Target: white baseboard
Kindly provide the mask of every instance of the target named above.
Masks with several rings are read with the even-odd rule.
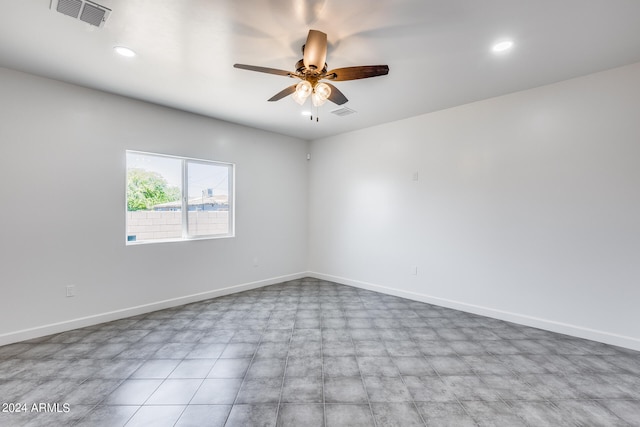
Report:
[[[550,331],[635,350],[640,352],[640,339],[555,321],[495,309],[427,295],[345,278],[314,272],[308,272],[306,276],[382,293],[449,308],[511,322],[522,325]]]
[[[89,326],[164,309],[200,301],[275,284],[308,276],[307,272],[303,272],[230,286],[223,288],[185,296],[156,302],[84,317],[7,333],[0,335],[0,346],[8,344],[32,339]]]

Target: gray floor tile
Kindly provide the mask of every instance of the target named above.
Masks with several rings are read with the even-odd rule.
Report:
[[[282,378],[256,378],[245,380],[242,385],[236,399],[236,403],[256,404],[261,403],[279,403],[282,387]]]
[[[469,365],[473,372],[480,375],[509,375],[513,373],[506,365],[502,363],[493,355],[472,355],[468,356],[462,356],[461,359],[468,365]]]
[[[180,363],[180,361],[175,359],[155,359],[144,362],[129,378],[136,379],[166,379],[171,373]]]
[[[216,359],[221,356],[222,352],[226,350],[227,346],[225,344],[215,343],[197,343],[192,349],[185,357],[189,359]]]
[[[295,404],[287,403],[279,406],[277,421],[277,425],[284,427],[298,426],[311,427],[324,427],[324,410],[323,405],[317,404]]]
[[[479,376],[482,383],[504,400],[543,400],[544,398],[537,393],[534,388],[523,379],[522,378],[512,374],[513,375],[483,375]]]
[[[376,425],[380,426],[397,427],[425,426],[425,424],[413,403],[371,403],[371,408],[376,421]]]
[[[257,348],[257,344],[253,343],[229,343],[226,347],[220,356],[220,358],[249,358],[253,356]]]
[[[330,377],[342,377],[359,376],[360,372],[358,364],[354,356],[340,357],[325,357],[323,359],[323,371],[325,376]]]
[[[40,359],[46,357],[50,357],[54,356],[57,352],[64,349],[66,345],[59,343],[44,343],[42,344],[34,345],[29,349],[25,351],[18,353],[15,357],[22,359]]]
[[[487,402],[481,401],[465,401],[461,403],[470,417],[474,419],[480,427],[499,427],[503,426],[516,427],[526,427],[527,425],[523,419],[513,413],[510,407],[502,401],[491,401]]]
[[[488,353],[485,347],[482,342],[474,341],[468,341],[449,341],[449,346],[455,351],[457,355],[462,356],[480,355],[479,356],[485,355]]]
[[[89,427],[105,427],[124,426],[129,419],[134,415],[139,408],[139,406],[130,406],[118,405],[116,406],[97,406],[92,410],[80,421],[79,425]]]
[[[205,379],[202,383],[189,403],[193,405],[214,405],[233,404],[235,400],[242,383],[242,379]]]
[[[470,366],[466,364],[462,358],[458,356],[426,356],[426,359],[439,375],[472,375],[473,371]]]
[[[365,357],[385,357],[389,356],[386,349],[385,345],[379,341],[375,341],[354,341],[355,351],[356,356]]]
[[[390,357],[358,357],[357,360],[360,370],[362,376],[390,376],[395,377],[400,376],[400,372],[393,361]]]
[[[515,355],[502,355],[498,356],[498,360],[506,365],[512,371],[517,374],[526,374],[530,373],[541,374],[548,373],[548,371],[541,365],[536,362],[536,360],[531,358],[526,355],[517,354]]]
[[[640,375],[640,355],[631,356],[625,355],[617,355],[613,356],[601,356],[606,360],[620,368],[630,374],[636,375]]]
[[[162,383],[162,380],[141,380],[133,379],[131,380],[126,380],[108,396],[104,402],[105,404],[114,405],[142,405],[155,391]]]
[[[204,380],[198,379],[167,379],[156,390],[145,403],[145,405],[185,405],[189,403]]]
[[[274,342],[284,342],[288,343],[291,339],[292,333],[290,330],[267,330],[262,336],[261,340],[263,343]]]
[[[438,376],[414,377],[408,376],[403,378],[408,389],[414,401],[419,402],[458,402],[453,388],[444,383],[442,379]]]
[[[277,404],[236,404],[232,408],[226,423],[224,427],[270,427],[276,425],[277,408]]]
[[[171,337],[171,342],[180,342],[191,343],[198,342],[204,337],[205,333],[201,330],[189,329],[178,331]]]
[[[69,425],[84,417],[78,425],[117,425],[160,422],[181,425],[240,425],[277,424],[374,425],[373,412],[378,426],[390,424],[477,425],[640,425],[640,353],[630,350],[382,294],[310,278],[304,278],[283,283],[0,347],[0,394],[3,400],[56,400],[71,402],[78,410],[59,419]],[[42,413],[14,420],[9,424],[35,426],[52,424]]]
[[[393,357],[392,359],[399,371],[402,376],[419,376],[436,375],[436,372],[434,370],[424,357]]]
[[[202,379],[206,378],[217,360],[218,359],[186,359],[179,363],[177,367],[173,370],[169,376],[172,379],[181,379],[198,378]]]
[[[0,346],[0,359],[4,359],[14,357],[32,348],[36,344],[18,343],[6,345],[4,346]]]
[[[348,341],[330,341],[323,343],[322,348],[322,352],[324,357],[332,357],[351,356],[355,356],[355,350],[354,346],[350,340]]]
[[[225,424],[228,416],[232,407],[231,405],[189,405],[182,414],[175,425],[175,427],[201,427],[205,426],[210,427],[223,427]]]
[[[452,402],[416,402],[416,406],[427,426],[448,427],[473,427],[478,426],[474,420],[457,401]]]
[[[77,405],[81,404],[88,405],[94,405],[99,403],[115,390],[120,384],[121,380],[112,380],[90,379],[78,385],[61,400],[72,405]]]
[[[322,333],[322,342],[352,342],[351,334],[346,327],[336,328],[338,327],[332,328],[324,328],[323,326]]]
[[[573,422],[569,415],[561,411],[555,406],[548,402],[511,401],[510,400],[509,405],[512,409],[513,413],[523,419],[528,424],[534,426],[571,426]]]
[[[255,355],[256,358],[286,358],[289,350],[289,341],[283,342],[264,342],[259,345]]]
[[[138,427],[145,426],[170,427],[174,426],[178,419],[184,411],[185,406],[162,405],[164,406],[142,406],[126,424],[126,427]]]
[[[111,348],[112,351],[118,354],[112,355],[117,359],[151,359],[163,345],[162,343],[145,343],[140,342],[133,344],[128,344],[124,350],[118,352],[117,348]],[[95,357],[109,358],[109,352],[100,351],[100,348],[96,352],[100,352],[100,355]],[[116,346],[118,344],[112,344],[112,346]],[[89,355],[84,357],[90,357]]]
[[[19,402],[22,396],[37,388],[40,382],[37,380],[27,380],[13,379],[11,380],[4,380],[0,381],[0,396],[2,396],[2,401],[0,403]]]
[[[364,377],[364,384],[370,403],[377,402],[387,403],[408,402],[412,401],[412,398],[402,378],[398,377]]]
[[[575,374],[565,377],[567,381],[573,389],[577,390],[581,395],[591,399],[597,399],[601,398],[608,399],[627,399],[632,398],[631,394],[633,391],[625,387],[614,377],[609,377],[598,374],[584,375]]]
[[[600,402],[608,409],[620,418],[628,423],[632,425],[640,425],[640,401],[634,401],[614,400],[612,401],[606,400]]]
[[[451,375],[442,377],[442,380],[447,388],[452,391],[455,396],[461,401],[499,401],[501,397],[494,385],[488,385],[475,375],[463,375],[459,376]],[[501,387],[505,384],[501,383],[497,386]]]
[[[290,344],[288,353],[289,357],[309,357],[320,358],[322,355],[322,345],[320,340],[316,341],[307,341],[293,340]]]
[[[347,318],[347,327],[350,329],[367,329],[376,328],[376,325],[373,320],[364,318]],[[379,320],[381,319],[376,319]]]
[[[493,340],[489,341],[484,341],[479,343],[486,349],[487,353],[495,355],[514,355],[519,354],[522,352],[510,343],[510,341],[506,340],[500,341]]]
[[[244,378],[247,370],[251,362],[250,358],[237,358],[232,359],[218,359],[208,374],[208,378]]]
[[[582,399],[586,398],[586,395],[580,392],[572,386],[568,378],[559,375],[547,374],[526,374],[519,377],[529,384],[537,395],[544,399]]]
[[[323,359],[319,357],[302,357],[290,356],[287,360],[285,375],[288,376],[311,377],[318,377],[322,375],[323,371]]]
[[[321,329],[295,329],[292,334],[291,343],[310,342],[318,342],[318,343],[322,341],[322,333]]]
[[[323,328],[330,329],[347,328],[348,323],[346,318],[342,317],[331,317],[327,318],[321,318],[321,327]],[[350,338],[350,333],[349,336]]]
[[[284,376],[286,360],[285,358],[255,358],[252,362],[246,374],[247,378],[280,378]]]
[[[603,427],[626,426],[629,424],[602,405],[597,401],[573,400],[561,400],[552,402],[560,409],[560,411],[579,425],[584,426]],[[639,418],[636,422],[640,422]]]
[[[283,384],[281,402],[290,403],[323,403],[323,382],[321,377],[286,377]]]
[[[377,330],[373,328],[360,328],[356,329],[349,329],[349,332],[354,342],[359,341],[380,341],[381,339],[379,334]]]
[[[362,378],[358,376],[359,377],[328,377],[324,378],[324,397],[326,403],[368,403],[368,399],[364,387]]]
[[[182,359],[186,357],[195,346],[195,343],[167,343],[161,346],[154,354],[152,358],[159,359]]]
[[[325,423],[326,427],[369,427],[374,425],[374,421],[370,407],[368,404],[353,405],[347,404],[325,404],[325,412],[326,418]]]
[[[388,353],[390,357],[419,357],[423,356],[421,351],[413,341],[406,341],[402,340],[388,341],[387,339],[384,343]]]
[[[80,383],[76,381],[72,381],[61,379],[50,379],[38,383],[35,388],[30,389],[16,400],[16,402],[26,402],[30,403],[49,402],[58,402],[77,388]],[[2,402],[4,402],[4,398],[2,398]]]

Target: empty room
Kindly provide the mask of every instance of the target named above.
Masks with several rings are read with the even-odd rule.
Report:
[[[640,4],[634,0],[396,0],[235,0],[23,0],[4,3],[0,21],[0,250],[0,426],[614,426],[640,426]]]

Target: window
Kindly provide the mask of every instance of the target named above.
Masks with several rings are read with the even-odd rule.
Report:
[[[127,182],[126,243],[131,244],[208,238],[229,237],[234,235],[233,216],[233,186],[234,168],[233,164],[133,151],[126,151]]]

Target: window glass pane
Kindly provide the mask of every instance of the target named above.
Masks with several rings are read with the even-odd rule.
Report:
[[[182,190],[182,159],[131,152],[127,152],[127,210],[126,233],[128,242],[150,241],[182,238],[182,204],[181,200]]]
[[[193,236],[220,235],[229,234],[231,229],[230,216],[230,166],[221,164],[187,161],[188,214],[188,235]]]
[[[126,235],[128,244],[207,238],[232,237],[234,233],[233,220],[233,188],[234,168],[233,164],[171,156],[160,154],[126,151],[127,175],[127,204]]]

